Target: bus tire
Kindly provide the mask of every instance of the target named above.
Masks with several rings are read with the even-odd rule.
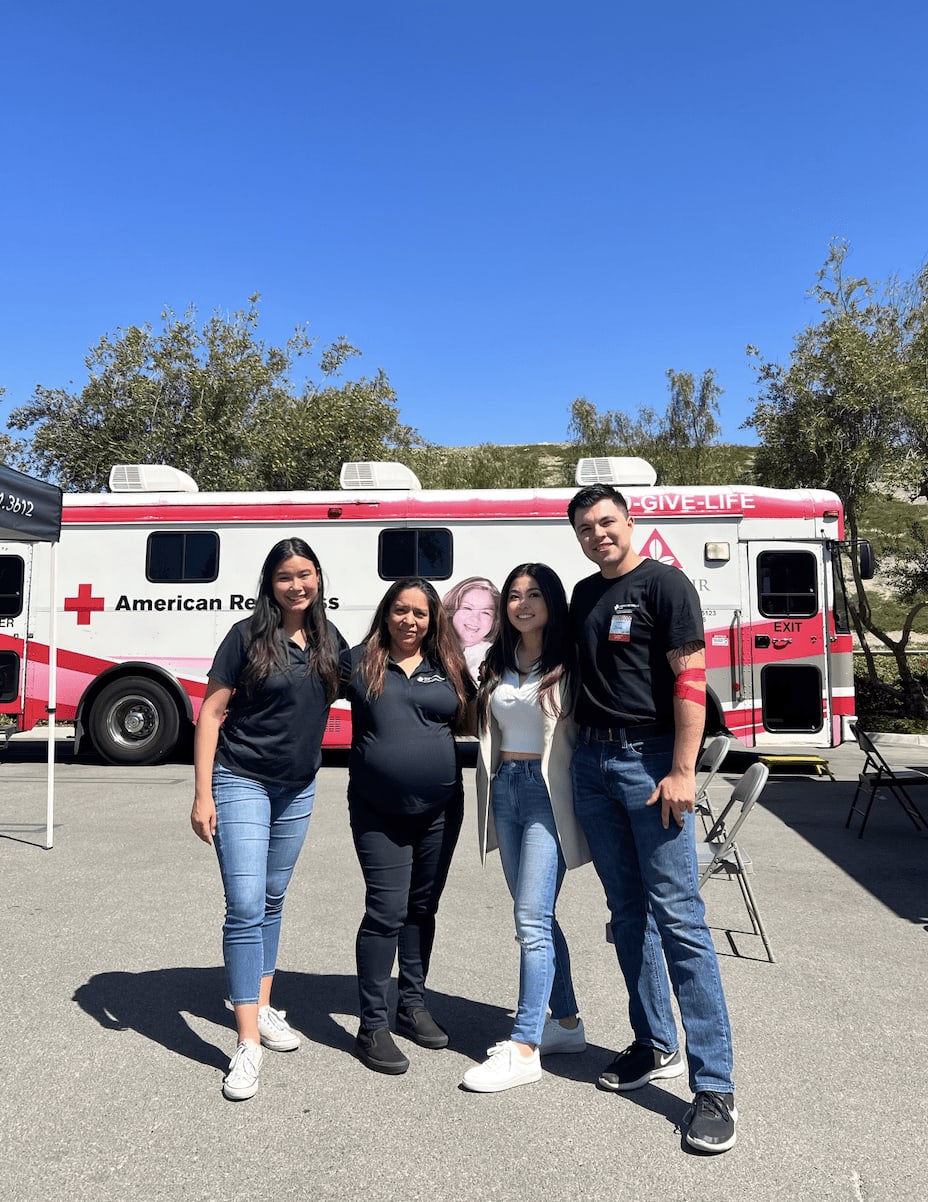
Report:
[[[113,681],[102,689],[93,704],[89,724],[91,738],[98,753],[107,763],[125,765],[152,765],[166,758],[176,747],[180,731],[180,715],[173,698],[166,688],[154,680],[144,677],[125,677]]]
[[[703,735],[703,743],[717,734],[729,734],[716,701],[712,696],[707,695],[706,717]]]

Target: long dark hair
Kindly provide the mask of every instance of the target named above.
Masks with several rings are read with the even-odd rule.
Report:
[[[262,566],[255,607],[248,628],[247,662],[242,679],[242,686],[246,696],[252,697],[272,672],[286,670],[289,663],[282,613],[274,597],[274,576],[281,563],[295,556],[309,560],[315,568],[318,579],[318,594],[303,614],[303,628],[306,636],[307,672],[315,672],[322,680],[329,703],[337,696],[339,684],[338,667],[334,640],[326,616],[323,576],[319,560],[312,548],[300,537],[290,537],[280,541],[271,548]]]
[[[407,589],[419,589],[428,600],[429,624],[420,649],[435,666],[441,669],[452,683],[458,699],[458,710],[455,720],[455,729],[463,724],[468,700],[464,682],[466,669],[457,638],[434,587],[428,580],[420,577],[405,577],[394,582],[381,599],[364,640],[364,647],[359,667],[367,686],[367,697],[376,698],[382,695],[391,641],[388,626],[388,616],[398,596]]]
[[[555,571],[544,563],[524,563],[514,567],[507,577],[500,596],[499,631],[485,655],[477,701],[478,725],[481,730],[487,729],[490,696],[506,670],[519,671],[516,653],[519,636],[509,620],[507,609],[509,594],[514,582],[521,576],[533,577],[548,609],[548,620],[543,632],[541,654],[537,666],[540,674],[539,701],[545,712],[559,716],[560,711],[552,694],[555,687],[563,679],[568,685],[574,656],[568,623],[568,604],[563,584]]]

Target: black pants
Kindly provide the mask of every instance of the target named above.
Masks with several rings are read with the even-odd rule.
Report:
[[[367,1031],[389,1026],[387,993],[394,960],[398,956],[398,1005],[402,1010],[424,1006],[424,993],[435,930],[435,917],[463,820],[463,791],[449,805],[418,816],[383,814],[355,798],[350,801],[350,817],[354,843],[366,884],[366,910],[357,934],[356,948],[361,1028]]]

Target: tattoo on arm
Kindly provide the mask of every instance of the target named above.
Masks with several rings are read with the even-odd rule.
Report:
[[[700,662],[698,666],[702,666],[702,657],[705,647],[705,642],[701,640],[694,640],[685,644],[680,648],[674,649],[667,652],[667,657],[673,670],[677,673],[691,666],[697,666],[693,661],[696,656],[700,656]]]

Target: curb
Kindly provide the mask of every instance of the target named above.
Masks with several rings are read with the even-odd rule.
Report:
[[[883,744],[897,746],[928,746],[928,734],[916,734],[867,731],[874,744]]]

